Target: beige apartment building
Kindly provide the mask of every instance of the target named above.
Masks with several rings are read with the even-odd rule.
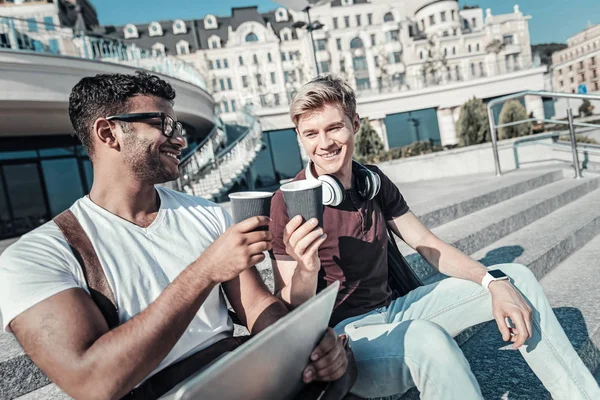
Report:
[[[591,92],[600,91],[600,25],[594,25],[567,39],[567,49],[556,52],[552,55],[553,67],[552,66],[554,90],[562,92],[577,93],[579,85],[585,85],[586,91]]]

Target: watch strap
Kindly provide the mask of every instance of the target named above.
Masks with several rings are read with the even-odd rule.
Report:
[[[489,291],[489,286],[491,282],[501,280],[507,280],[510,278],[509,277],[505,275],[505,276],[498,278],[497,278],[493,276],[488,272],[487,272],[483,279],[481,284],[484,288],[485,289]]]

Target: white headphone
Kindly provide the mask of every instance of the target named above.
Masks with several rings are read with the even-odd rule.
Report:
[[[325,174],[315,177],[312,172],[312,160],[308,161],[305,171],[306,179],[322,181],[323,205],[338,206],[344,200],[345,194],[345,190],[342,183],[334,175]],[[380,190],[381,182],[379,175],[373,172],[354,160],[352,166],[354,179],[354,183],[359,194],[363,199],[370,200],[374,198]]]

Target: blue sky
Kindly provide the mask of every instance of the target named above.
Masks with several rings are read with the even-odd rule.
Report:
[[[593,24],[600,24],[600,5],[598,0],[459,0],[460,5],[478,5],[483,8],[491,8],[493,14],[512,12],[514,3],[517,3],[524,14],[532,16],[530,23],[531,44],[550,42],[565,42],[568,37],[584,29],[590,21]],[[180,18],[185,19],[200,18],[209,13],[217,15],[230,15],[231,7],[238,7],[258,5],[260,11],[267,11],[277,7],[276,1],[268,0],[129,0],[92,0],[97,10],[101,24],[122,25],[129,22],[140,23],[156,20]]]

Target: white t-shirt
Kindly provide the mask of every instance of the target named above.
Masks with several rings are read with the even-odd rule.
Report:
[[[189,265],[200,256],[207,247],[231,225],[231,216],[219,206],[207,200],[157,186],[161,201],[160,209],[153,223],[148,228],[142,228],[123,219],[98,206],[87,197],[80,198],[70,208],[91,240],[115,297],[119,312],[120,323],[124,323],[149,306],[174,279]],[[4,329],[10,333],[8,325],[16,316],[40,302],[64,290],[79,287],[88,290],[81,268],[56,224],[51,221],[23,236],[0,256],[0,308]],[[233,325],[228,315],[226,303],[219,285],[212,290],[182,336],[171,351],[150,376],[176,361],[207,347],[219,340],[232,335]]]

